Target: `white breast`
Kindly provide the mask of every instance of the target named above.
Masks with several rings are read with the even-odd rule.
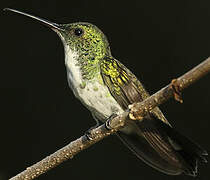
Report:
[[[73,51],[67,46],[66,48],[65,46],[65,52],[66,56],[65,59],[65,63],[67,68],[67,72],[68,80],[70,84],[70,86],[74,92],[74,94],[91,110],[95,110],[99,113],[108,118],[109,117],[114,113],[117,114],[123,112],[122,108],[119,105],[111,95],[109,92],[108,88],[104,84],[99,82],[99,80],[95,79],[94,79],[90,81],[86,80],[85,82],[85,86],[84,87],[84,82],[82,78],[80,69],[78,63],[77,65],[77,60],[78,56],[77,52]]]
[[[78,63],[77,61],[78,57],[78,53],[77,52],[70,49],[68,45],[66,45],[65,48],[65,64],[67,68],[68,77],[72,84],[72,85],[76,87],[82,83],[82,78],[81,74],[80,69],[77,63]]]

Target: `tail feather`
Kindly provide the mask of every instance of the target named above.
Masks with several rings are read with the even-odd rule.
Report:
[[[119,132],[119,130],[116,134],[125,145],[140,159],[145,163],[155,169],[166,174],[171,175],[178,175],[182,173],[179,168],[178,168],[171,166],[158,155],[144,139],[138,135],[136,134],[129,135],[123,132]]]
[[[193,176],[197,176],[197,166],[198,162],[208,162],[205,156],[209,154],[202,148],[184,136],[179,133],[174,129],[160,120],[154,117],[145,119],[141,122],[137,122],[133,124],[128,125],[129,131],[123,131],[116,133],[120,138],[139,158],[149,165],[158,170],[164,173],[172,175],[177,175],[183,173]]]
[[[207,163],[207,160],[205,156],[209,155],[208,154],[206,150],[205,150],[197,144],[193,142],[189,139],[186,137],[182,135],[174,129],[167,125],[161,122],[157,122],[159,123],[159,127],[167,133],[168,137],[169,137],[183,148],[177,152],[184,160],[187,165],[188,168],[184,171],[184,173],[189,175],[196,176],[197,172],[197,166],[198,162],[203,162]]]

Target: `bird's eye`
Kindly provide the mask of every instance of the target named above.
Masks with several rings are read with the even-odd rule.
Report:
[[[74,34],[77,36],[81,36],[84,32],[83,29],[79,28],[77,28],[74,30]]]

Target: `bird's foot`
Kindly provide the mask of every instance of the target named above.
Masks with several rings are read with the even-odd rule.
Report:
[[[102,124],[98,121],[95,122],[97,122],[95,126],[92,127],[85,132],[85,135],[88,140],[92,140],[91,130],[96,128],[100,126]],[[105,127],[107,130],[111,130],[112,128],[110,125],[110,120],[116,117],[117,115],[118,114],[113,114],[108,118],[107,119],[105,123]]]
[[[112,128],[110,125],[110,120],[116,117],[117,115],[118,114],[113,114],[106,120],[105,125],[105,126],[107,130],[111,130]]]
[[[100,126],[101,124],[97,121],[96,125],[95,125],[87,130],[85,133],[85,135],[88,140],[92,140],[91,134],[91,130],[96,128]]]

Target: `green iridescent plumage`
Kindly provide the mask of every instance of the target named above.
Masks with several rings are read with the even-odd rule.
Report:
[[[107,55],[107,56],[112,54],[111,53],[108,41],[106,38],[106,36],[102,33],[100,29],[96,28],[91,24],[87,23],[75,23],[71,24],[63,25],[63,26],[67,31],[62,33],[62,35],[65,39],[66,43],[71,47],[73,48],[73,50],[78,52],[79,56],[78,61],[78,63],[81,69],[83,79],[92,79],[99,70],[99,63],[103,57]],[[82,28],[84,32],[84,34],[79,38],[78,39],[74,33],[75,28]]]
[[[142,95],[138,86],[136,83],[136,79],[134,75],[130,72],[119,62],[113,58],[111,57],[104,57],[101,63],[101,72],[103,79],[105,83],[108,87],[111,93],[112,94],[123,109],[127,109],[128,105],[134,102],[142,101]],[[138,95],[133,94],[130,96],[131,93],[138,93]],[[132,99],[132,97],[137,99]]]

